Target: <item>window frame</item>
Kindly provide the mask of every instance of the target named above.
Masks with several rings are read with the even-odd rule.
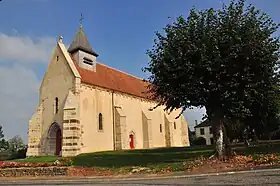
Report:
[[[54,109],[55,113],[56,114],[57,114],[59,110],[59,101],[58,97],[55,97],[55,111]]]
[[[98,131],[103,131],[104,129],[103,121],[103,117],[102,113],[99,113],[98,116]]]
[[[200,135],[205,135],[205,129],[204,128],[200,128]],[[203,131],[203,132],[202,133],[202,131]]]

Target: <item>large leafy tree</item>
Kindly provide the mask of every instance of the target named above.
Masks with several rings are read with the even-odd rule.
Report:
[[[23,149],[27,147],[26,146],[24,143],[23,139],[18,135],[15,136],[8,140],[9,146],[9,151],[13,153]]]
[[[269,137],[271,132],[275,131],[279,129],[280,121],[279,112],[280,114],[280,90],[276,85],[269,90],[270,91],[264,92],[253,102],[252,103],[250,110],[251,114],[251,116],[247,117],[245,120],[246,125],[252,128],[256,129],[256,132],[260,137],[265,136]]]
[[[268,106],[267,102],[269,101],[267,95],[275,96],[276,91],[271,91],[279,82],[279,70],[277,73],[277,68],[279,68],[279,39],[272,36],[278,30],[278,24],[274,23],[270,17],[251,5],[245,7],[245,0],[231,1],[228,6],[224,5],[220,10],[209,9],[201,11],[191,9],[189,15],[186,19],[180,15],[172,24],[168,24],[164,29],[164,33],[156,33],[157,38],[153,47],[148,53],[150,60],[149,64],[144,69],[151,74],[148,80],[151,84],[149,87],[153,98],[159,100],[159,105],[166,105],[166,110],[171,111],[178,108],[182,108],[184,110],[193,106],[206,108],[207,116],[215,128],[214,133],[217,148],[219,155],[223,155],[223,151],[224,143],[223,138],[226,134],[224,129],[237,121],[243,124],[248,124],[249,119],[258,115],[267,114]],[[259,106],[254,108],[254,104]]]

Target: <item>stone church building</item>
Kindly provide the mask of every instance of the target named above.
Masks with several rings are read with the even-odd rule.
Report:
[[[147,90],[147,83],[138,78],[107,66],[98,62],[97,61],[98,54],[92,49],[81,25],[68,49],[67,50],[60,37],[52,54],[50,62],[41,84],[39,96],[39,103],[35,112],[29,121],[28,138],[28,145],[27,156],[57,155],[68,156],[73,156],[83,153],[113,150],[167,147],[176,147],[189,146],[188,129],[187,123],[182,114],[178,119],[174,119],[180,113],[179,109],[170,113],[165,112],[163,106],[151,110],[156,105],[156,101],[148,99]]]

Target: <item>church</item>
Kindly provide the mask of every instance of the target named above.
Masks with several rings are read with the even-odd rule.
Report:
[[[85,34],[81,24],[68,49],[64,45],[61,36],[58,40],[51,56],[49,65],[42,80],[39,92],[39,102],[37,107],[29,122],[28,133],[28,145],[27,156],[42,156],[57,155],[65,157],[74,156],[83,153],[102,151],[157,148],[166,147],[178,147],[189,146],[188,125],[182,114],[178,119],[175,119],[182,110],[178,109],[170,113],[164,112],[164,106],[152,109],[158,103],[148,97],[147,88],[148,83],[141,79],[105,65],[97,61],[99,55],[93,50]]]

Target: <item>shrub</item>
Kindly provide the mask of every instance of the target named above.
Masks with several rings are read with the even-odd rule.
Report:
[[[206,145],[206,139],[203,137],[197,137],[199,138],[195,138],[192,140],[192,144],[190,145]]]
[[[27,148],[23,148],[21,149],[17,150],[19,151],[12,152],[8,159],[10,160],[17,159],[22,159],[26,158],[26,156]]]
[[[21,159],[26,158],[26,156],[27,148],[24,148],[17,151],[17,159]]]
[[[9,152],[0,152],[0,161],[4,161],[9,159],[11,155]]]
[[[65,166],[72,166],[73,165],[73,161],[71,157],[63,157],[58,160]]]

